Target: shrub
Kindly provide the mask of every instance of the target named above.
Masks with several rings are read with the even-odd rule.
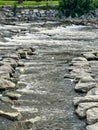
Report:
[[[75,17],[76,15],[80,16],[85,13],[86,13],[93,8],[94,8],[92,5],[93,0],[60,0],[59,4],[59,8],[62,13],[68,17],[70,16]]]

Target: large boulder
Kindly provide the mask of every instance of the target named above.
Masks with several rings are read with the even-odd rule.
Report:
[[[13,89],[16,87],[15,83],[11,82],[10,80],[4,79],[0,79],[0,90]]]
[[[92,108],[86,111],[87,119],[87,123],[89,124],[93,124],[97,122],[98,122],[98,107],[93,107],[95,108]]]

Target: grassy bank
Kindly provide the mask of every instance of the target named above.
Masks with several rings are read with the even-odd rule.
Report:
[[[57,0],[58,1],[54,0],[56,1],[47,1],[49,2],[43,1],[38,2],[34,1],[25,1],[21,4],[17,5],[20,6],[31,6],[44,5],[48,5],[46,4],[51,5],[58,5],[59,3],[59,1]],[[0,4],[1,6],[4,5],[14,5],[15,1],[1,0],[0,0]]]

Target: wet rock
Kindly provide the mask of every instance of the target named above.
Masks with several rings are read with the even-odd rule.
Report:
[[[13,89],[16,87],[15,83],[12,82],[8,80],[4,79],[0,79],[0,90]]]
[[[11,92],[7,92],[6,91],[5,96],[7,96],[12,99],[15,100],[16,100],[21,97],[21,94],[18,93],[13,91],[9,91]]]
[[[5,72],[0,70],[0,80],[1,78],[4,79],[10,79],[10,75],[9,72]]]
[[[86,130],[98,130],[98,121],[97,123],[90,125],[89,124],[86,128]]]
[[[77,61],[86,61],[87,63],[87,59],[83,57],[76,57],[78,58],[74,58],[73,57],[72,62]]]
[[[23,115],[19,114],[21,113],[16,110],[10,107],[10,105],[0,104],[0,116],[7,118],[14,121],[15,120],[20,120],[22,116]]]
[[[16,71],[9,65],[7,64],[4,65],[0,66],[0,70],[1,72],[5,72],[11,74]]]
[[[15,103],[8,97],[0,97],[0,100],[6,103],[9,103],[13,105]]]
[[[87,76],[83,76],[80,80],[81,83],[89,83],[87,82],[91,83],[95,83],[95,80],[96,79],[92,78],[92,76],[88,74]]]
[[[87,96],[92,95],[98,95],[98,88],[95,88],[91,89],[89,92],[88,90]]]
[[[96,83],[92,82],[80,82],[76,84],[75,89],[76,91],[83,92],[87,92],[91,89],[96,87]]]
[[[87,52],[89,53],[83,53],[82,55],[88,60],[97,60],[98,59],[93,53]]]
[[[91,102],[98,102],[98,95],[89,95],[91,96],[79,97],[75,97],[73,101],[74,105],[76,106],[80,104],[80,103]]]
[[[11,53],[7,54],[1,57],[4,58],[11,58],[17,60],[19,60],[19,55],[14,53]]]
[[[89,63],[85,61],[86,62],[82,61],[76,62],[77,61],[73,62],[70,64],[72,66],[81,67],[85,68],[83,67],[89,67]]]
[[[4,58],[2,61],[5,63],[3,64],[8,64],[12,67],[15,68],[18,64],[16,60],[11,58]]]
[[[92,108],[86,111],[87,119],[87,123],[89,124],[93,124],[97,122],[98,120],[98,108]]]
[[[27,52],[22,50],[18,50],[18,54],[19,54],[21,59],[28,59],[28,57]]]
[[[79,117],[83,118],[86,117],[86,111],[91,108],[96,107],[98,107],[98,103],[96,102],[86,102],[84,103],[79,103],[78,108],[77,106],[76,113],[77,113]]]

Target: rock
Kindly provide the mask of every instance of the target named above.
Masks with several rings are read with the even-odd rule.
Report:
[[[93,124],[97,122],[98,120],[98,108],[94,107],[96,108],[92,108],[86,111],[87,119],[87,124]]]
[[[96,107],[98,107],[98,102],[87,102],[83,103],[79,103],[78,108],[77,106],[76,113],[77,113],[79,117],[83,118],[86,117],[86,111],[91,108]]]
[[[86,61],[87,63],[87,59],[83,57],[76,57],[78,58],[74,58],[73,57],[72,62],[77,61]]]
[[[9,103],[13,105],[15,103],[8,97],[0,97],[0,100],[6,103]]]
[[[96,87],[96,83],[92,82],[81,82],[80,80],[80,82],[76,84],[75,89],[76,91],[83,92],[87,92],[91,89]]]
[[[2,58],[11,58],[17,60],[19,60],[19,58],[18,54],[13,53],[9,53],[7,54],[2,56]]]
[[[4,79],[10,79],[10,75],[9,72],[5,72],[0,70],[0,80],[1,78]]]
[[[6,91],[5,96],[7,96],[12,99],[16,100],[21,97],[21,94],[18,93],[13,91],[9,91],[11,92],[7,92]]]
[[[86,130],[98,130],[98,121],[97,123],[90,125],[89,124],[86,128]]]
[[[18,64],[16,60],[11,58],[4,58],[2,61],[5,63],[3,64],[8,64],[12,67],[15,68]]]
[[[93,53],[89,52],[87,53],[83,53],[82,55],[88,60],[97,60],[98,59]]]
[[[72,63],[71,62],[72,66],[79,67],[84,67],[82,68],[86,67],[89,67],[90,66],[88,62],[84,62],[82,61],[76,62],[77,61],[73,62]]]
[[[98,95],[98,88],[95,88],[91,89],[89,92],[88,90],[87,96],[92,95]]]
[[[10,105],[0,104],[0,116],[7,118],[14,121],[15,120],[20,120],[22,116],[23,115],[19,114],[21,113],[16,110],[10,107]]]
[[[12,89],[16,87],[16,85],[12,82],[8,80],[4,79],[0,79],[0,90]]]
[[[0,70],[1,72],[5,72],[11,74],[16,71],[9,65],[7,64],[5,65],[0,66]]]
[[[74,105],[76,106],[80,104],[80,103],[91,102],[98,102],[98,95],[89,95],[91,96],[79,97],[75,97],[73,101]]]
[[[80,80],[81,83],[89,83],[87,82],[92,83],[94,82],[95,84],[95,79],[93,78],[89,75],[85,76],[83,76]]]
[[[28,59],[28,57],[27,52],[22,50],[18,50],[18,54],[19,54],[21,59]]]

